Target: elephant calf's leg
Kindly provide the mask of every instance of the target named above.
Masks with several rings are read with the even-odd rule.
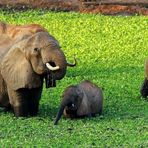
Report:
[[[148,81],[145,77],[145,79],[143,83],[140,91],[141,94],[145,99],[148,95]]]

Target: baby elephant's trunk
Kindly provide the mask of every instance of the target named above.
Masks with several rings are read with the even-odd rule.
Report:
[[[72,103],[72,101],[70,100],[63,100],[61,103],[59,110],[56,116],[56,118],[54,124],[55,126],[57,124],[61,117],[65,108],[68,104],[68,103]]]
[[[54,125],[57,125],[57,123],[60,119],[63,113],[65,106],[66,105],[63,106],[62,104],[61,107],[60,107],[55,120]]]

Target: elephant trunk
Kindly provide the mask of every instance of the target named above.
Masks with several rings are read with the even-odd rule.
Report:
[[[65,106],[66,105],[63,106],[62,104],[61,107],[59,109],[58,114],[57,112],[56,118],[54,124],[54,125],[58,125],[57,124],[61,117],[63,113]]]
[[[65,100],[67,101],[62,101],[61,105],[57,114],[56,117],[54,124],[55,126],[57,124],[61,117],[63,113],[64,109],[68,104],[69,103],[73,101],[69,100]]]
[[[60,50],[58,54],[58,52],[56,53],[56,57],[52,56],[52,58],[51,62],[47,63],[46,62],[46,66],[49,70],[50,72],[51,70],[56,80],[60,80],[61,79],[65,76],[67,68],[67,66],[72,67],[76,66],[77,63],[75,57],[74,59],[74,63],[68,63],[66,60],[66,58],[63,52],[61,51]]]
[[[68,63],[67,61],[67,66],[72,67],[76,66],[77,64],[76,58],[74,56],[74,63]]]
[[[67,68],[67,63],[66,58],[62,50],[58,50],[54,56],[52,56],[52,59],[50,64],[53,68],[52,67],[52,72],[54,76],[55,80],[59,80],[63,78],[65,76]],[[49,69],[49,66],[48,67]]]
[[[75,63],[71,64],[66,61],[66,58],[62,50],[58,49],[58,50],[53,51],[51,55],[50,53],[50,57],[48,56],[49,57],[45,56],[48,54],[43,54],[44,56],[44,58],[42,58],[47,60],[43,61],[43,62],[48,70],[47,71],[45,75],[46,87],[47,88],[51,87],[55,87],[56,85],[56,80],[60,80],[65,76],[67,68],[67,66],[73,67],[76,66],[76,60],[74,57],[74,62]]]

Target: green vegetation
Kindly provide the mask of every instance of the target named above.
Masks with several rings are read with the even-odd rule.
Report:
[[[63,49],[67,57],[68,61],[72,61],[75,53],[78,60],[78,66],[75,68],[69,68],[66,77],[57,83],[57,87],[50,89],[44,89],[41,100],[39,114],[37,117],[24,119],[24,118],[16,119],[12,113],[8,113],[0,112],[0,147],[31,147],[35,146],[40,147],[111,147],[148,147],[148,102],[140,97],[139,89],[144,79],[144,64],[145,60],[148,55],[148,17],[141,16],[123,17],[122,16],[116,17],[89,14],[69,13],[57,13],[38,11],[18,12],[11,14],[0,10],[0,20],[14,24],[22,24],[37,23],[45,27],[52,35],[56,37]],[[90,119],[71,120],[62,118],[57,126],[52,125],[60,102],[60,97],[64,89],[69,85],[78,83],[83,79],[88,79],[100,86],[104,88],[104,110],[102,116]]]

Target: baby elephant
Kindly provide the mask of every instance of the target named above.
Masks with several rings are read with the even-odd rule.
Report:
[[[55,120],[54,124],[57,124],[58,121],[61,117],[64,111],[64,116],[70,118],[75,118],[88,116],[89,117],[93,116],[98,113],[99,114],[103,113],[102,112],[103,104],[103,94],[101,89],[91,82],[87,80],[84,81],[83,80],[80,84],[73,86],[75,85],[72,85],[67,88],[66,89],[63,94],[61,104]]]

